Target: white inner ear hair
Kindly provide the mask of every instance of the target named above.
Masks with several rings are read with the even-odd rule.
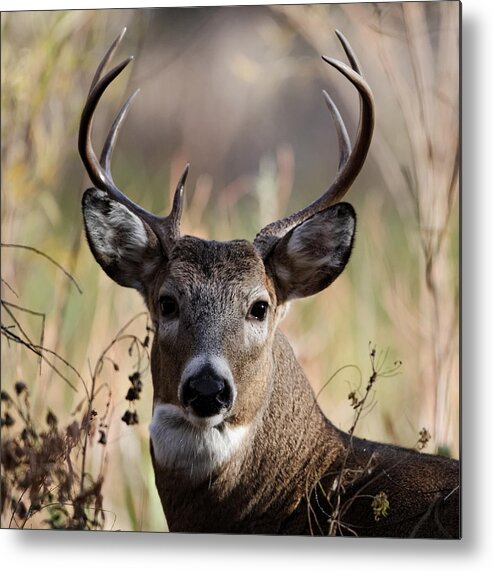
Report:
[[[108,198],[104,192],[97,190],[97,197],[101,202],[96,202],[85,210],[86,225],[94,246],[100,254],[111,259],[125,259],[135,261],[141,260],[143,250],[148,246],[148,237],[143,223],[140,218],[123,205]],[[98,206],[104,204],[104,209]]]
[[[201,480],[209,477],[238,451],[249,430],[249,426],[230,427],[225,424],[212,427],[196,427],[186,420],[181,408],[175,405],[167,404],[160,404],[155,406],[154,413],[149,428],[154,454],[157,463],[164,468],[182,471],[184,476],[188,477],[192,480]]]

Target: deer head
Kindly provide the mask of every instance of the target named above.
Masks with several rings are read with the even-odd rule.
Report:
[[[124,31],[115,40],[97,69],[81,118],[78,149],[94,187],[83,195],[83,212],[86,234],[92,253],[105,272],[120,285],[137,289],[144,298],[154,326],[151,361],[154,390],[154,419],[151,425],[155,455],[162,466],[170,468],[186,467],[191,452],[172,444],[173,437],[194,440],[194,456],[199,473],[201,445],[207,472],[223,462],[263,414],[275,381],[272,374],[275,333],[289,301],[318,293],[331,284],[346,266],[352,249],[356,220],[354,208],[340,201],[363,166],[371,140],[374,122],[373,95],[362,75],[354,53],[344,36],[336,32],[351,66],[331,58],[322,58],[354,84],[360,96],[360,120],[355,144],[352,150],[344,123],[337,108],[327,93],[322,94],[336,126],[340,151],[338,172],[333,183],[316,201],[299,211],[264,227],[252,242],[237,240],[226,242],[209,241],[190,236],[180,236],[179,226],[183,191],[188,171],[188,164],[178,183],[170,214],[165,217],[156,216],[135,204],[116,187],[110,171],[111,156],[119,130],[135,94],[130,96],[115,119],[98,160],[91,142],[91,131],[95,109],[105,90],[132,59],[127,59],[103,76],[104,69],[121,41]],[[166,447],[155,446],[165,436],[169,440]]]

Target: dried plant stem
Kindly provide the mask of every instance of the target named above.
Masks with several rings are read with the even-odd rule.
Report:
[[[84,380],[75,367],[74,367],[59,354],[44,347],[30,343],[24,340],[11,331],[7,326],[1,325],[1,333],[8,339],[24,346],[41,358],[50,368],[56,372],[58,376],[64,380],[69,385],[71,389],[77,392],[78,390],[74,384],[54,365],[42,354],[45,352],[54,356],[75,373],[83,385],[87,393],[87,389]]]
[[[84,491],[85,478],[86,472],[86,459],[90,426],[92,409],[96,392],[97,380],[102,371],[104,364],[107,359],[107,354],[116,344],[126,340],[130,340],[132,344],[136,343],[139,348],[140,342],[135,336],[124,333],[132,323],[143,316],[147,317],[147,312],[140,312],[125,323],[120,329],[115,336],[99,356],[94,370],[91,374],[91,384],[88,399],[87,411],[85,421],[85,425],[82,429],[85,431],[84,442],[82,449],[81,476],[80,487],[80,494],[82,495]],[[140,368],[141,356],[139,351],[138,362]]]
[[[83,293],[80,287],[73,276],[66,270],[55,260],[50,256],[35,247],[18,244],[4,243],[0,243],[0,247],[23,249],[34,253],[48,260],[65,274],[66,277],[71,281],[81,295]]]

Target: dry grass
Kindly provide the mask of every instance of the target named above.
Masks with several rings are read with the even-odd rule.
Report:
[[[343,57],[332,30],[341,28],[354,46],[376,98],[377,128],[367,164],[348,196],[358,212],[359,228],[353,257],[346,271],[327,292],[294,305],[282,325],[317,392],[341,366],[366,363],[368,340],[389,348],[389,359],[403,361],[400,377],[381,381],[373,410],[358,421],[358,435],[413,447],[423,426],[432,436],[427,448],[458,455],[459,414],[458,347],[458,5],[444,3],[290,7],[240,9],[243,17],[234,19],[235,10],[196,10],[186,21],[181,11],[168,11],[160,18],[146,11],[88,11],[2,14],[2,243],[34,246],[61,264],[79,282],[83,295],[51,262],[26,250],[2,248],[2,324],[33,346],[45,346],[71,364],[90,389],[99,356],[130,317],[145,310],[137,294],[113,285],[92,259],[81,232],[80,197],[87,183],[76,150],[77,123],[94,68],[106,46],[124,24],[130,28],[123,51],[137,55],[133,71],[105,96],[97,122],[106,127],[123,96],[135,85],[143,88],[126,125],[113,169],[120,186],[149,209],[161,211],[186,159],[192,163],[183,231],[217,239],[252,237],[263,224],[308,202],[324,189],[335,168],[335,139],[319,93],[323,87],[334,93],[352,133],[357,112],[355,94],[318,59],[321,53]],[[149,458],[147,429],[152,405],[149,373],[145,373],[137,409],[140,424],[128,426],[120,420],[128,409],[128,378],[136,369],[136,353],[128,355],[128,344],[115,344],[105,355],[119,366],[117,371],[108,360],[97,378],[102,388],[91,407],[80,377],[53,355],[44,353],[60,374],[25,346],[4,339],[2,346],[2,386],[14,403],[15,383],[22,380],[28,388],[30,419],[43,440],[51,435],[45,421],[49,409],[57,419],[56,434],[67,442],[66,428],[77,421],[80,434],[89,439],[82,465],[83,440],[70,448],[76,468],[71,483],[71,504],[77,499],[84,474],[91,474],[87,489],[103,475],[103,487],[83,504],[95,508],[99,492],[105,500],[95,528],[165,530]],[[349,429],[354,411],[347,403],[347,385],[358,381],[348,370],[322,391],[321,405],[336,425]],[[20,437],[26,423],[2,400],[2,415],[8,412],[17,423],[2,428],[2,438],[25,449]],[[42,525],[44,516],[23,518],[7,503],[2,525]],[[145,342],[145,317],[129,328],[128,333]],[[10,485],[10,494],[15,503],[31,497],[31,491]],[[87,410],[98,411],[93,431],[87,431]],[[106,444],[100,444],[99,423],[105,412]],[[80,522],[74,511],[61,521]],[[65,459],[53,459],[63,473]],[[82,400],[84,406],[71,417]]]

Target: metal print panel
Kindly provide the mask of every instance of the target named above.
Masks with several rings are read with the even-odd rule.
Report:
[[[460,538],[459,389],[459,2],[411,2],[313,5],[2,13],[2,527],[323,536]]]

